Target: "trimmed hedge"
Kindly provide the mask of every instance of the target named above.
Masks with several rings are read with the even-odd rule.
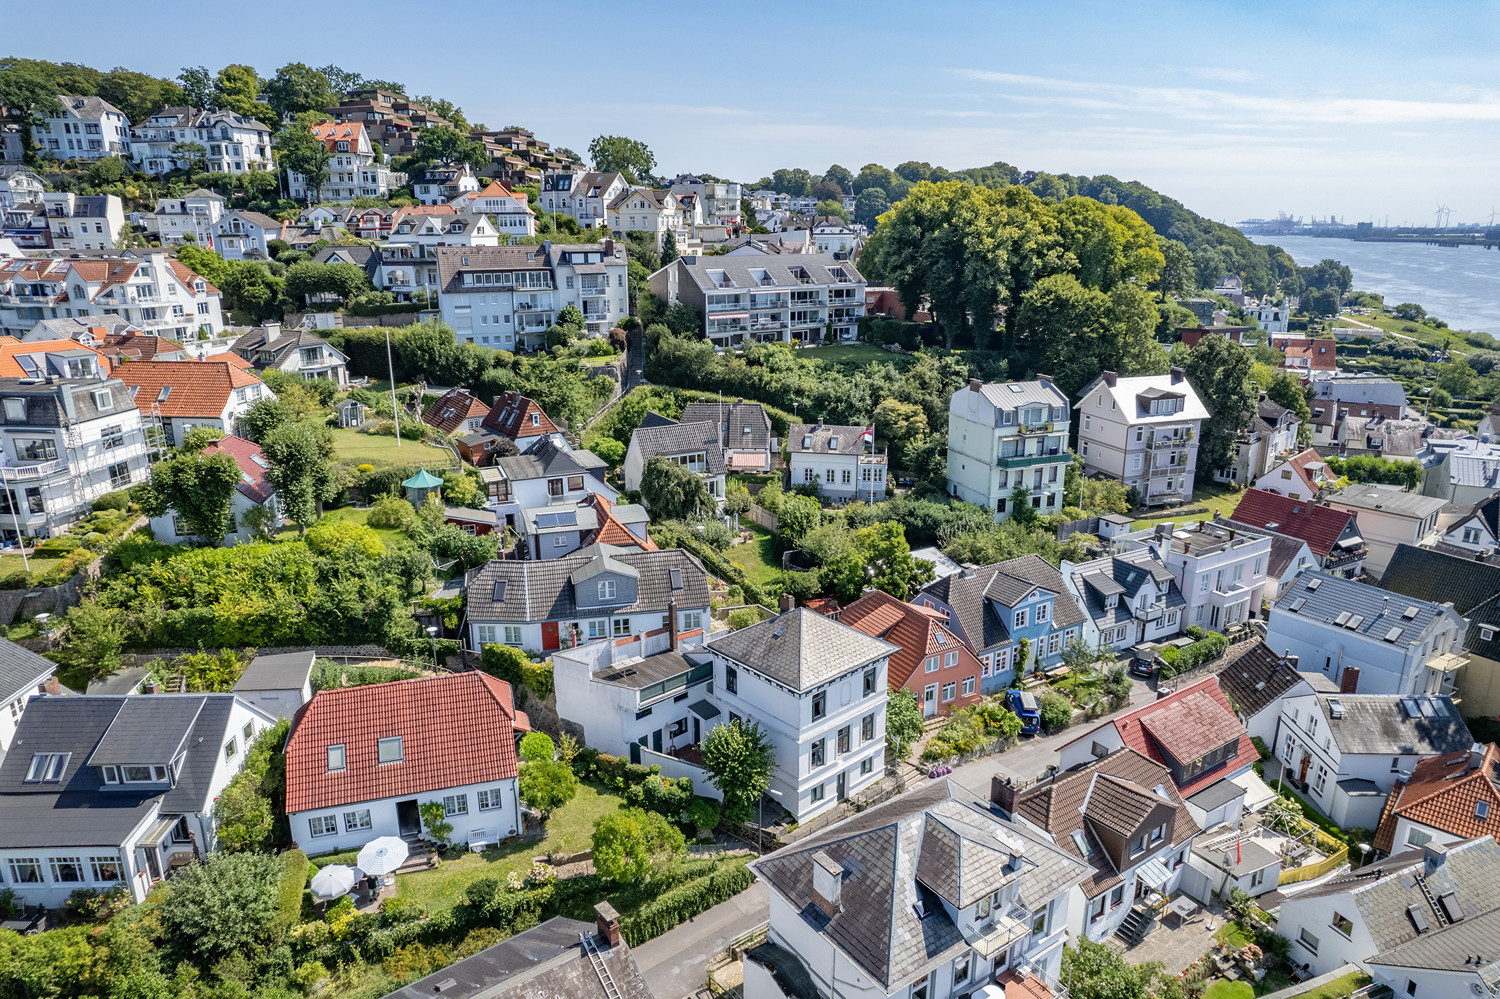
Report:
[[[302,910],[303,895],[308,882],[310,863],[306,854],[298,849],[291,849],[279,855],[282,871],[279,878],[276,915],[273,925],[273,940],[280,941],[299,922]]]
[[[621,920],[622,935],[631,946],[638,946],[745,890],[754,882],[754,874],[743,864],[738,864],[708,876],[690,881],[664,893],[634,914]]]

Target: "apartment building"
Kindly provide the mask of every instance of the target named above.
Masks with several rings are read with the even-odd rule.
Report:
[[[440,311],[443,322],[454,330],[457,340],[507,350],[533,350],[544,346],[545,331],[552,326],[559,307],[553,275],[542,246],[519,246],[455,248],[436,248]]]
[[[718,348],[733,348],[752,342],[821,343],[830,328],[837,339],[856,335],[858,318],[864,314],[865,279],[850,262],[824,254],[800,254],[793,257],[754,254],[745,256],[681,257],[650,275],[651,292],[671,305],[682,301],[700,315],[707,338]]]
[[[165,246],[177,246],[189,240],[201,246],[214,247],[214,226],[224,213],[224,197],[200,187],[178,198],[162,198],[158,200],[154,212],[139,216],[139,222],[146,231],[148,238]]]
[[[446,205],[463,195],[476,193],[483,187],[468,164],[443,162],[429,166],[423,175],[414,181],[413,190],[419,203],[423,205]]]
[[[430,111],[425,105],[412,101],[399,92],[376,88],[366,88],[349,92],[336,106],[324,109],[334,122],[360,122],[370,135],[372,143],[379,144],[387,156],[408,156],[414,153],[421,128],[436,125],[452,127],[450,122]]]
[[[654,233],[659,247],[669,231],[681,244],[687,237],[687,227],[691,222],[677,196],[670,191],[642,187],[621,192],[607,207],[607,224],[611,232],[620,233],[635,231]]]
[[[744,221],[741,209],[742,188],[740,184],[728,182],[708,181],[694,175],[683,174],[669,182],[668,191],[679,198],[690,197],[696,201],[700,215],[699,221],[704,224],[730,227],[739,225]]]
[[[313,138],[324,144],[332,155],[327,167],[327,180],[314,186],[297,171],[288,170],[288,195],[294,199],[334,203],[347,203],[361,197],[385,198],[408,180],[406,174],[392,171],[386,160],[377,161],[369,135],[361,122],[323,122],[312,126]]]
[[[171,339],[195,338],[200,329],[216,336],[224,330],[219,290],[178,261],[159,251],[137,256],[0,259],[0,332],[20,338],[45,319],[93,317],[116,317],[141,330]]]
[[[1255,482],[1270,471],[1279,461],[1290,456],[1296,450],[1300,421],[1294,413],[1262,396],[1246,428],[1242,430],[1235,443],[1235,458],[1232,465],[1224,469],[1216,469],[1214,473],[1216,481],[1245,484]]]
[[[1378,577],[1382,575],[1399,545],[1431,546],[1440,538],[1438,523],[1448,505],[1444,498],[1405,491],[1400,486],[1380,483],[1355,483],[1326,497],[1328,508],[1347,513],[1357,519],[1359,534],[1366,544],[1368,553],[1364,566]]]
[[[121,199],[115,195],[80,195],[69,192],[45,192],[41,199],[42,217],[34,222],[45,226],[47,233],[46,247],[59,250],[82,249],[113,250],[125,231],[126,220]]]
[[[269,128],[260,122],[226,110],[180,107],[164,107],[131,129],[130,154],[137,170],[157,176],[175,170],[205,170],[212,173],[242,174],[251,171],[273,169]],[[172,152],[179,143],[191,143],[203,147],[203,153],[190,159]]]
[[[266,260],[271,258],[269,242],[280,237],[285,227],[283,223],[264,214],[247,210],[232,210],[227,212],[212,225],[212,246],[224,259],[232,261],[251,259]]]
[[[535,212],[530,208],[526,195],[513,193],[498,181],[490,181],[485,187],[478,191],[461,195],[448,203],[460,214],[483,214],[488,216],[504,242],[514,242],[520,238],[536,234]]]
[[[794,424],[789,429],[787,444],[789,472],[791,486],[815,484],[821,496],[830,502],[846,502],[858,500],[877,502],[885,497],[888,480],[888,458],[884,448],[877,448],[873,443],[873,427],[825,425],[820,417],[818,424]]]
[[[1243,532],[1221,521],[1200,520],[1187,528],[1159,525],[1156,546],[1161,560],[1173,574],[1184,601],[1183,625],[1223,632],[1258,616],[1266,584],[1272,543],[1270,537]]]
[[[590,336],[603,336],[629,314],[627,255],[625,245],[610,238],[596,244],[554,244],[550,241],[543,243],[543,256],[551,271],[559,309],[572,304],[582,312]]]
[[[1067,447],[1070,411],[1068,400],[1047,375],[1035,381],[985,384],[971,378],[967,388],[956,391],[950,400],[948,443],[948,494],[992,511],[997,522],[1010,518],[1016,489],[1026,489],[1029,505],[1047,514],[1061,509],[1065,471],[1073,456]]]
[[[1197,462],[1198,437],[1202,422],[1210,416],[1181,369],[1174,367],[1168,375],[1123,377],[1106,370],[1080,392],[1076,408],[1079,414],[1078,449],[1084,460],[1084,474],[1112,477],[1137,490],[1145,506],[1184,502],[1191,498]]]
[[[129,156],[131,144],[129,122],[119,109],[96,96],[59,96],[60,114],[44,117],[32,130],[32,141],[38,147],[39,155],[52,160],[84,159],[93,160],[113,156]]]
[[[629,190],[629,185],[619,172],[589,171],[580,166],[570,166],[564,168],[548,170],[543,177],[539,200],[540,209],[545,213],[568,215],[585,228],[606,226],[608,221],[608,207],[622,194]]]

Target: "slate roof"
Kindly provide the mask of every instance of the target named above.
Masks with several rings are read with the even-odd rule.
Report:
[[[1315,555],[1327,558],[1355,515],[1304,500],[1296,500],[1261,489],[1252,488],[1246,490],[1235,509],[1231,519],[1236,523],[1243,523],[1255,528],[1269,528],[1286,535],[1304,540]]]
[[[794,424],[789,428],[787,440],[788,450],[794,453],[860,455],[867,453],[868,447],[862,436],[869,428],[819,423],[821,424]],[[837,448],[829,446],[836,438]]]
[[[662,414],[652,411],[647,411],[641,422],[640,427],[642,429],[675,425],[677,421],[672,420]]]
[[[0,703],[8,703],[26,693],[35,691],[36,686],[55,672],[57,664],[7,639],[0,639]]]
[[[524,437],[551,435],[559,430],[539,404],[518,392],[511,391],[496,396],[483,422],[484,426],[514,441]],[[534,426],[532,416],[537,418]]]
[[[466,574],[467,612],[472,621],[558,621],[575,619],[579,613],[569,576],[592,561],[589,556],[577,554],[562,558],[542,561],[496,560]],[[685,550],[629,551],[605,545],[594,546],[637,574],[637,602],[626,607],[611,608],[611,614],[662,613],[674,599],[681,609],[709,606],[707,574],[699,560]],[[671,570],[680,570],[682,586],[673,590]],[[495,600],[497,583],[504,583],[502,600]]]
[[[454,388],[435,400],[424,411],[421,418],[423,422],[449,434],[466,425],[469,419],[482,419],[490,412],[490,408],[462,389]]]
[[[321,691],[297,711],[286,749],[286,811],[290,813],[515,778],[518,772],[514,731],[525,731],[528,726],[517,718],[510,684],[481,672],[471,672]],[[398,764],[378,764],[378,739],[402,736],[402,761]],[[345,770],[330,772],[327,766],[327,746],[345,746]]]
[[[1376,850],[1391,853],[1398,818],[1403,818],[1464,838],[1492,834],[1500,822],[1500,750],[1493,742],[1476,753],[1477,746],[1464,751],[1418,762],[1407,780],[1398,782],[1391,791],[1372,843]],[[1488,810],[1484,819],[1477,815],[1479,802],[1487,802]]]
[[[462,273],[492,271],[511,273],[518,271],[531,271],[550,272],[541,246],[530,245],[496,247],[439,247],[434,250],[438,267],[438,275],[442,293],[464,294],[475,290],[473,286],[465,287],[462,280]]]
[[[1454,753],[1468,748],[1474,740],[1451,698],[1423,695],[1320,693],[1316,702],[1341,753],[1394,756]],[[1342,718],[1334,718],[1329,707],[1329,701],[1337,701],[1342,709]],[[1419,709],[1415,716],[1407,711],[1409,704]]]
[[[796,271],[806,272],[812,285],[861,284],[866,280],[850,261],[838,258],[833,254],[800,254],[780,259],[764,255],[735,256],[729,255],[697,258],[695,263],[688,263],[688,258],[679,258],[678,268],[681,279],[695,283],[705,292],[732,290],[760,290],[770,287],[794,289],[802,285]],[[711,272],[722,272],[732,284],[725,287],[715,282]],[[765,272],[774,285],[763,285],[752,272]],[[836,268],[842,270],[848,280],[839,282],[831,272]]]
[[[984,597],[984,589],[999,570],[999,563],[939,578],[922,589],[921,593],[927,594],[953,608],[949,625],[974,648],[982,652],[1006,645],[1012,641],[1006,626],[992,606]]]
[[[1305,678],[1294,667],[1283,661],[1280,655],[1263,641],[1252,644],[1217,674],[1219,685],[1231,703],[1248,719],[1273,704]]]
[[[1132,606],[1142,587],[1150,580],[1168,584],[1163,604],[1167,609],[1184,607],[1186,603],[1171,571],[1145,547],[1074,565],[1072,573],[1074,588],[1085,604],[1085,612],[1103,630],[1132,620]],[[1121,597],[1113,608],[1105,607],[1105,597],[1111,594]]]
[[[942,961],[950,960],[968,945],[935,896],[972,900],[1012,882],[1019,882],[1019,895],[1037,908],[1087,875],[1087,866],[1025,827],[996,817],[973,793],[943,778],[870,809],[752,863],[752,869],[802,917],[802,929],[825,939],[887,991]],[[842,867],[841,910],[831,918],[817,906],[812,886],[813,857],[820,852]],[[924,920],[916,914],[919,904],[928,914]]]
[[[954,651],[959,652],[959,664],[969,671],[979,671],[979,661],[965,643],[926,610],[900,601],[880,590],[871,590],[840,611],[838,621],[865,634],[894,644],[898,649],[891,655],[888,667],[888,683],[893,689],[904,687],[921,666],[926,657]]]
[[[729,633],[711,641],[708,646],[715,652],[796,691],[805,691],[897,651],[899,646],[873,637],[804,607],[798,607],[781,615]]]
[[[515,935],[388,994],[384,999],[416,999],[440,994],[443,999],[639,999],[653,999],[653,995],[626,943],[610,947],[593,924],[556,916],[535,927]],[[594,938],[601,959],[615,990],[606,989],[579,937],[585,934]]]
[[[980,386],[980,394],[997,410],[1012,411],[1027,405],[1041,404],[1050,407],[1068,407],[1068,398],[1049,380],[1037,380],[1018,382],[987,383]],[[1051,419],[1050,408],[1047,419]]]
[[[233,690],[238,691],[300,690],[308,681],[315,659],[315,652],[311,649],[298,652],[257,655],[238,679]]]
[[[705,455],[705,472],[710,475],[724,474],[727,470],[719,429],[715,424],[693,422],[638,429],[632,434],[632,445],[638,449],[643,463],[657,456],[673,456],[703,451]]]
[[[1036,785],[1017,794],[1013,813],[1051,834],[1054,842],[1068,855],[1090,865],[1093,874],[1081,884],[1085,896],[1093,899],[1123,881],[1088,823],[1093,822],[1130,834],[1149,811],[1145,803],[1161,801],[1155,790],[1160,785],[1175,810],[1172,843],[1176,846],[1201,831],[1171,780],[1170,771],[1160,763],[1152,760],[1132,748],[1121,748],[1078,769],[1058,774],[1052,781]],[[1079,830],[1090,847],[1091,858],[1083,857],[1071,835]]]
[[[1493,991],[1500,983],[1500,958],[1496,957],[1495,941],[1500,940],[1500,908],[1491,908],[1488,912],[1447,925],[1369,957],[1365,964],[1386,967],[1438,970],[1476,975]]]
[[[704,422],[718,426],[722,446],[736,450],[767,450],[770,445],[771,422],[762,404],[740,402],[733,403],[699,402],[687,404],[678,423],[685,424]]]
[[[507,480],[514,481],[573,474],[585,474],[604,467],[603,461],[587,450],[568,451],[546,438],[525,454],[496,457],[494,465]]]
[[[1396,549],[1382,576],[1382,588],[1401,595],[1427,601],[1444,601],[1453,603],[1454,609],[1469,621],[1464,636],[1464,651],[1493,660],[1500,660],[1500,564],[1472,560],[1473,553],[1459,554],[1401,544]],[[1481,626],[1494,628],[1494,637],[1485,639]]]
[[[1448,609],[1439,603],[1393,593],[1389,590],[1322,572],[1303,572],[1274,604],[1270,622],[1270,634],[1277,632],[1277,617],[1283,614],[1320,622],[1340,632],[1355,632],[1375,641],[1384,641],[1402,648],[1418,642],[1431,624]]]

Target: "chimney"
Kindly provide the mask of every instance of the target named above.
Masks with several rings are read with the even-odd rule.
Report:
[[[820,849],[813,856],[813,891],[816,904],[827,915],[831,917],[836,915],[842,910],[841,899],[842,867]]]
[[[1356,693],[1360,675],[1360,668],[1356,666],[1346,666],[1341,675],[1339,693],[1344,694],[1351,694]]]
[[[1053,384],[1053,375],[1038,373],[1036,376],[1037,380],[1049,384]]]
[[[1169,522],[1155,524],[1154,535],[1157,539],[1169,539],[1171,527]]]
[[[614,253],[614,242],[612,238],[606,238],[603,243],[604,250],[603,252],[605,257],[612,257]]]
[[[1112,388],[1117,385],[1118,375],[1112,371],[1102,371],[1101,377],[1106,385]]]
[[[795,609],[796,605],[796,600],[794,596],[788,593],[781,593],[779,600],[779,609],[781,613],[786,613]]]
[[[266,322],[264,326],[265,341],[268,343],[280,337],[282,327],[280,322]]]
[[[819,417],[817,421],[817,427],[821,429],[824,425],[824,421],[823,417]]]
[[[1424,846],[1424,859],[1426,873],[1429,877],[1444,865],[1448,852],[1448,846],[1435,842],[1430,842]]]
[[[1181,383],[1185,378],[1185,371],[1179,367],[1171,367],[1170,374],[1171,384],[1175,385]]]
[[[1016,789],[1012,779],[1008,776],[997,773],[992,776],[990,794],[990,802],[1000,809],[1008,817],[1013,813],[1016,796]]]
[[[670,600],[667,609],[669,641],[669,649],[676,650],[678,643],[678,621],[677,604],[675,600]]]
[[[970,391],[978,393],[982,388],[982,381],[977,378],[971,378],[969,381],[969,387]]]
[[[607,900],[595,905],[597,931],[608,943],[610,947],[619,945],[622,939],[618,912]]]
[[[55,674],[46,679],[42,685],[42,690],[45,694],[58,696],[62,694],[62,690],[60,682]],[[1480,749],[1480,758],[1482,758],[1483,752],[1482,746]]]

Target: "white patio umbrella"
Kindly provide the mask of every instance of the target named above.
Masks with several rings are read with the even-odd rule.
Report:
[[[314,897],[321,899],[332,899],[348,894],[357,879],[357,872],[347,865],[331,865],[320,870],[312,879],[311,888]]]
[[[409,851],[408,845],[402,839],[392,836],[384,836],[367,843],[360,851],[357,858],[357,865],[361,871],[373,876],[384,876],[396,870],[407,858]]]

